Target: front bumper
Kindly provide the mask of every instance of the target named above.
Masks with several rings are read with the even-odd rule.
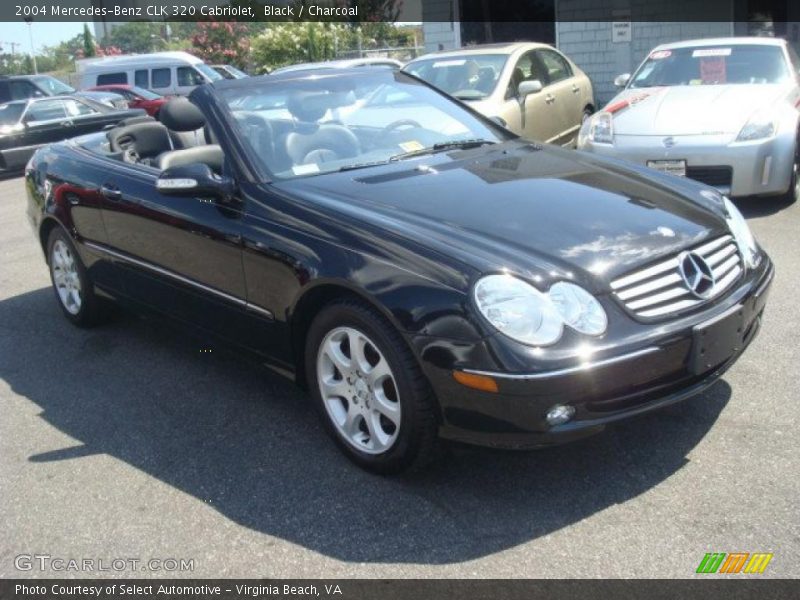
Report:
[[[597,144],[588,140],[583,143],[581,149],[601,155],[627,160],[647,167],[647,161],[664,160],[685,160],[689,177],[717,188],[723,194],[736,197],[755,195],[772,195],[786,192],[790,184],[794,154],[794,139],[790,136],[781,136],[749,142],[735,142],[735,135],[717,135],[665,136],[635,135],[615,135],[615,144]],[[673,145],[668,148],[663,144],[669,136]]]
[[[755,272],[719,302],[699,313],[653,328],[653,334],[641,337],[635,345],[622,345],[585,362],[575,361],[539,371],[515,372],[463,368],[464,371],[491,376],[498,384],[498,393],[477,391],[457,383],[441,359],[434,363],[423,361],[423,366],[436,391],[442,412],[441,436],[448,439],[488,446],[512,448],[538,447],[568,442],[601,431],[607,424],[661,408],[696,395],[714,383],[738,358],[758,333],[774,270],[766,255]],[[742,324],[737,341],[716,352],[711,364],[698,363],[700,345],[711,348],[717,341],[714,327],[708,330],[710,337],[698,341],[699,329],[732,314]],[[549,409],[559,404],[572,406],[575,410],[574,418],[563,425],[549,426],[545,417]]]

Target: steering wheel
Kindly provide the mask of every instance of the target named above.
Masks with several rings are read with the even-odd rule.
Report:
[[[412,119],[401,119],[390,123],[383,128],[383,133],[384,135],[402,127],[407,127],[422,128],[421,124],[416,121]]]

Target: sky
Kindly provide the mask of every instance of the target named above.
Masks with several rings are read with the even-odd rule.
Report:
[[[69,39],[82,32],[84,24],[80,22],[38,22],[34,21],[31,26],[35,51],[39,53],[44,46],[52,46]],[[28,54],[30,50],[30,43],[28,25],[21,21],[13,22],[0,22],[0,40],[3,52],[11,52],[11,42],[22,45],[15,47],[15,52]]]

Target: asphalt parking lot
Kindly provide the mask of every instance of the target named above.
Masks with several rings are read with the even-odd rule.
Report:
[[[796,577],[800,558],[800,467],[798,374],[800,327],[798,308],[800,207],[767,199],[738,202],[778,270],[761,335],[725,377],[701,396],[667,410],[616,426],[602,435],[571,446],[530,453],[499,452],[459,447],[449,449],[431,471],[413,477],[379,478],[355,469],[328,441],[302,391],[248,359],[206,344],[162,323],[123,314],[101,329],[78,330],[62,317],[54,299],[40,249],[25,219],[22,180],[0,180],[0,523],[0,577],[82,575],[15,568],[16,556],[38,554],[64,558],[192,559],[195,570],[168,575],[202,577],[691,577],[706,552],[774,552],[764,577]],[[119,574],[133,576],[165,575],[127,568]]]

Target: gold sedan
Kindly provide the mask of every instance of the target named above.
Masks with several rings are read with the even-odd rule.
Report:
[[[512,43],[476,46],[465,49],[429,54],[409,62],[403,69],[435,86],[487,116],[501,120],[508,129],[526,138],[574,147],[581,124],[595,110],[592,85],[586,74],[564,55],[549,45],[537,43]]]

